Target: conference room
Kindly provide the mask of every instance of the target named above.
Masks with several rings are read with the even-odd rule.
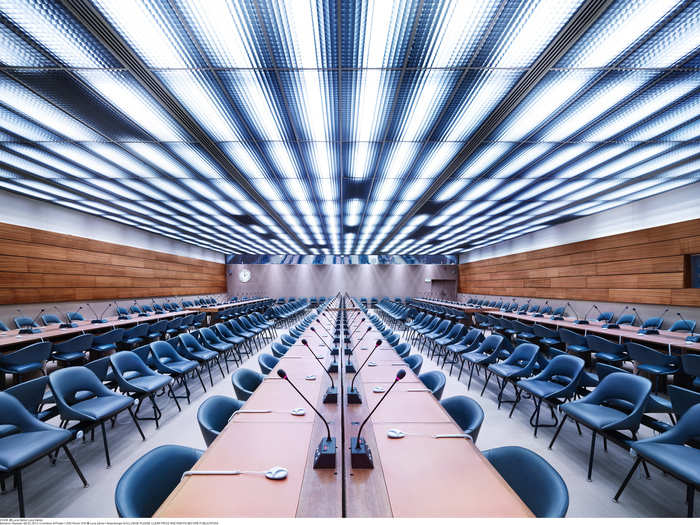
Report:
[[[700,1],[673,0],[0,0],[0,517],[99,520],[123,518],[204,521],[238,518],[669,518],[698,516],[700,480],[700,72]]]

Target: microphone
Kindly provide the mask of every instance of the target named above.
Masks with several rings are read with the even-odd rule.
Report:
[[[375,346],[362,364],[357,370],[354,374],[351,384],[347,392],[347,399],[349,404],[358,404],[362,403],[361,397],[358,391],[354,386],[354,382],[358,375],[361,370],[365,365],[379,346],[382,344],[382,340],[378,339],[375,344]]]
[[[362,319],[360,322],[350,335],[350,337],[352,337],[363,323],[365,320],[366,319]]]
[[[639,316],[635,306],[631,309],[635,312],[635,318],[633,319],[632,326],[634,326],[634,321],[636,321],[638,319],[640,323],[640,325],[643,324],[640,317]]]
[[[613,323],[607,323],[602,326],[602,328],[609,329],[618,329],[620,328],[619,324],[617,322]],[[629,307],[627,304],[618,315],[616,319],[619,319],[622,315]]]
[[[32,320],[30,325],[25,325],[24,327],[20,328],[18,334],[28,334],[39,333],[42,331],[36,327],[36,321],[45,310],[43,307],[36,316]],[[16,310],[22,315],[21,308]]]
[[[139,310],[138,316],[140,317],[144,317],[149,315],[144,311],[142,309],[137,300],[134,300],[134,305],[136,305]]]
[[[57,306],[54,306],[54,309],[60,313],[66,320],[67,321],[63,322],[59,325],[59,329],[70,328],[77,327],[77,324],[73,323],[70,319],[67,314],[63,313]],[[78,311],[83,308],[81,306]]]
[[[533,313],[533,317],[544,317],[544,313],[540,312]],[[548,305],[548,300],[546,300],[543,306],[542,310],[545,310]]]
[[[694,335],[694,325],[692,324],[684,318],[680,312],[677,312],[677,315],[683,320],[685,324],[687,329],[689,329],[690,333],[691,334],[685,338],[686,342],[700,342],[700,336],[696,335]]]
[[[651,328],[643,328],[638,331],[639,334],[648,335],[655,335],[659,333],[658,329],[653,327]],[[659,325],[660,327],[663,323],[663,318],[666,313],[669,309],[669,307],[666,307],[660,317],[661,321]]]
[[[363,340],[368,333],[372,330],[372,326],[368,326],[366,331],[362,335],[358,341],[354,346],[348,353],[347,348],[346,350],[346,354],[348,355],[352,355],[354,351],[359,345]]]
[[[575,324],[588,324],[587,322],[583,322],[579,317],[577,313],[573,307],[570,302],[567,302],[567,305],[571,310],[574,314],[576,318],[573,322]]]
[[[320,321],[317,317],[316,321],[324,330],[332,339],[333,336],[325,327]]]
[[[290,380],[283,369],[277,369],[278,376],[287,382],[293,388],[321,419],[325,425],[327,432],[327,437],[322,439],[314,455],[314,463],[313,468],[335,468],[336,444],[335,438],[331,436],[330,429],[327,421],[324,417]]]
[[[115,299],[115,304],[117,308],[118,320],[123,320],[130,319],[130,316],[126,313],[120,313],[119,310],[121,308],[116,300]]]
[[[100,324],[108,322],[106,320],[101,318],[103,316],[98,316],[98,315],[91,305],[90,303],[86,303],[91,312],[94,316],[94,319],[90,321],[93,324]],[[111,302],[107,307],[111,306]]]
[[[595,308],[597,309],[597,305],[593,305],[585,312],[584,317],[579,324],[589,324],[589,322],[587,319],[588,315],[594,307]]]
[[[337,404],[337,390],[334,384],[334,381],[329,371],[326,369],[321,360],[310,347],[306,339],[302,339],[301,342],[311,353],[318,362],[319,364],[326,372],[331,382],[331,386],[327,390],[323,402],[325,404]],[[337,372],[337,362],[335,368]]]
[[[371,452],[364,439],[361,438],[361,433],[365,425],[370,418],[389,393],[398,382],[405,377],[406,373],[405,369],[400,369],[397,373],[393,383],[392,383],[384,394],[362,423],[356,437],[351,439],[351,464],[352,468],[373,468],[373,461]]]

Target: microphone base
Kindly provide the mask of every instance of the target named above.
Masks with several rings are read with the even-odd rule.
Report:
[[[552,320],[556,320],[561,321],[565,319],[561,316],[551,316],[550,319]]]
[[[532,317],[540,318],[544,317],[544,314],[538,313],[534,313],[536,314],[532,314]]]
[[[607,329],[618,329],[621,327],[617,324],[613,323],[607,323],[602,326],[602,328]]]
[[[658,330],[654,329],[642,329],[637,332],[637,333],[641,335],[657,335],[659,334]]]
[[[119,317],[118,315],[118,320],[126,320],[130,319],[130,316],[126,315],[120,315]]]
[[[353,363],[348,359],[344,367],[345,369],[345,373],[354,373],[357,371],[356,370]]]
[[[585,325],[589,324],[589,321],[587,320],[576,320],[573,322],[574,324]]]
[[[337,404],[338,400],[338,394],[337,387],[329,387],[326,392],[324,396],[323,403],[326,404]]]
[[[353,349],[346,345],[344,349],[344,355],[349,356],[353,355]]]
[[[77,327],[77,324],[73,323],[62,323],[59,325],[59,329],[62,329],[73,328]]]
[[[348,346],[351,344],[351,341],[349,337],[345,337],[344,339],[344,343],[347,347]]]
[[[336,356],[339,355],[339,348],[337,347],[333,347],[330,352],[331,357],[332,356]]]
[[[373,460],[371,451],[363,438],[358,439],[354,436],[351,440],[351,467],[359,469],[374,469]]]
[[[40,329],[36,328],[21,328],[18,333],[18,334],[22,335],[40,333],[41,331]]]
[[[150,315],[146,313],[140,313],[139,312],[138,317],[147,317]]]
[[[700,342],[700,335],[690,335],[686,337],[685,341],[688,342]]]
[[[336,441],[333,436],[330,441],[326,438],[322,438],[321,442],[315,452],[313,468],[316,469],[335,469],[336,463]]]
[[[328,373],[338,373],[338,367],[339,369],[338,362],[335,360],[329,364],[328,369],[327,368]]]
[[[347,398],[348,404],[361,404],[362,400],[358,390],[355,388],[349,387],[347,393]]]
[[[105,319],[93,319],[92,321],[91,319],[91,324],[102,324],[107,323],[107,320]]]

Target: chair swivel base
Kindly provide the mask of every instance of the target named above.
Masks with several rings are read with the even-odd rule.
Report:
[[[329,374],[330,373],[337,373],[338,371],[339,366],[337,361],[335,360],[333,360],[329,365],[327,370]]]
[[[371,451],[363,438],[358,439],[354,436],[351,440],[351,467],[359,469],[372,469],[374,465]]]
[[[353,363],[348,359],[344,366],[345,370],[345,373],[354,373],[357,371],[356,370]]]
[[[322,438],[314,454],[314,460],[313,469],[335,469],[336,463],[336,441],[334,437],[331,437],[329,441],[328,438]]]
[[[338,400],[338,396],[337,387],[329,387],[326,392],[324,396],[323,403],[326,404],[337,404]]]
[[[347,400],[349,404],[360,404],[362,403],[362,399],[357,388],[348,387],[347,394]]]

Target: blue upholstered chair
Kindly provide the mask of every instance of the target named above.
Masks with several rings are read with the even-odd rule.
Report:
[[[569,499],[567,486],[556,470],[543,458],[530,450],[520,447],[501,447],[484,451],[483,454],[537,518],[564,518],[568,508]]]
[[[289,351],[290,347],[278,342],[273,342],[271,345],[271,350],[274,356],[278,358],[280,358],[286,354]]]
[[[441,371],[430,371],[417,376],[421,381],[431,392],[437,400],[440,400],[446,383],[446,377]]]
[[[92,371],[84,367],[70,367],[56,370],[49,375],[49,384],[62,421],[66,424],[71,421],[77,421],[89,430],[100,424],[102,432],[104,448],[107,465],[111,465],[104,422],[112,418],[124,410],[128,410],[143,440],[146,440],[131,408],[134,402],[133,398],[112,392],[102,383]],[[85,396],[86,391],[89,395]]]
[[[484,412],[478,402],[466,396],[458,395],[446,399],[441,401],[442,406],[461,428],[464,433],[470,435],[473,441],[476,442],[482,424],[484,419]]]
[[[22,485],[22,469],[62,447],[85,487],[87,482],[66,445],[74,437],[70,431],[58,428],[42,422],[35,417],[14,397],[8,393],[0,392],[0,480],[12,475],[17,491],[20,517],[25,517],[25,512]]]
[[[115,491],[115,504],[119,516],[123,518],[151,518],[160,506],[180,482],[183,473],[191,469],[201,456],[204,451],[177,445],[163,445],[153,449],[140,458],[129,467],[120,478]]]
[[[618,344],[598,336],[589,334],[586,337],[588,347],[598,362],[613,364],[618,364],[629,359],[629,356],[624,344]]]
[[[42,421],[45,421],[54,417],[59,413],[47,390],[49,380],[48,376],[41,376],[37,378],[22,382],[5,390],[5,393],[9,394],[19,400],[22,404],[33,416]],[[43,409],[46,404],[52,405],[47,409]]]
[[[228,423],[233,414],[243,406],[244,402],[231,397],[219,395],[208,397],[200,406],[197,413],[198,422],[204,441],[208,448],[214,440]]]
[[[686,354],[681,357],[682,364],[682,368],[683,372],[692,378],[692,384],[694,388],[700,389],[700,355],[694,354]]]
[[[504,343],[505,339],[502,335],[495,334],[491,334],[483,340],[477,348],[471,352],[463,353],[462,356],[469,368],[469,374],[468,389],[470,388],[474,370],[478,367],[486,368],[491,364],[496,362],[501,356],[501,350]],[[485,389],[485,384],[482,390],[482,396]]]
[[[567,351],[574,354],[574,355],[585,356],[591,352],[591,350],[588,346],[586,338],[582,335],[567,329],[561,328],[559,330],[559,336]]]
[[[24,375],[40,371],[44,374],[44,366],[51,353],[51,348],[52,344],[49,342],[39,342],[6,354],[0,354],[0,373],[6,374],[10,374],[19,378]]]
[[[41,319],[44,326],[48,326],[52,324],[61,324],[62,322],[60,318],[57,315],[53,314],[43,314],[42,316],[41,314]]]
[[[515,348],[513,352],[507,359],[500,363],[493,363],[488,366],[487,373],[484,385],[484,390],[489,382],[491,376],[495,375],[499,382],[498,405],[499,410],[503,401],[503,393],[508,383],[513,383],[515,388],[515,382],[522,378],[528,377],[534,372],[538,357],[539,349],[537,345],[530,343],[521,343]],[[513,409],[517,400],[513,400],[514,405]]]
[[[264,377],[263,375],[250,369],[244,368],[238,368],[232,375],[232,384],[237,398],[242,401],[246,401],[263,381]]]
[[[480,343],[484,340],[484,336],[483,331],[475,328],[472,328],[458,341],[446,347],[446,356],[442,366],[443,368],[447,359],[447,353],[451,354],[451,364],[449,372],[450,376],[455,363],[459,360],[460,368],[458,379],[461,378],[461,374],[465,363],[463,356],[468,353],[476,349]]]
[[[117,328],[106,332],[106,333],[94,336],[90,350],[100,354],[107,354],[117,350],[117,343],[121,341],[124,337],[125,330],[122,328]]]
[[[423,362],[423,357],[419,354],[413,354],[404,358],[404,361],[409,367],[415,375],[419,375]]]
[[[628,342],[626,348],[631,360],[636,361],[638,372],[644,372],[653,377],[654,392],[658,392],[659,388],[659,379],[664,378],[668,375],[673,375],[681,370],[681,360],[679,356],[675,356],[662,353],[638,343]]]
[[[404,342],[395,346],[394,348],[399,357],[403,358],[407,357],[410,353],[411,347],[409,343],[405,342]]]
[[[646,407],[651,387],[650,381],[645,378],[622,372],[615,372],[604,377],[594,391],[582,399],[561,405],[561,409],[565,414],[549,446],[551,449],[568,417],[592,430],[592,434],[588,470],[588,479],[591,480],[595,447],[595,442],[598,432],[604,436],[610,431],[630,431],[634,440]],[[616,403],[623,401],[629,406],[629,410],[624,411],[609,405],[610,400]]]
[[[195,335],[207,349],[215,351],[221,355],[224,359],[228,371],[228,356],[231,355],[235,363],[241,363],[242,359],[239,352],[235,351],[235,346],[240,344],[240,338],[231,333],[223,323],[215,325],[216,332],[210,328],[204,327],[198,330]]]
[[[156,393],[167,386],[171,395],[175,400],[179,410],[181,410],[172,390],[171,386],[172,380],[170,376],[158,373],[147,367],[141,359],[132,352],[119,352],[109,356],[114,372],[115,379],[121,392],[135,398],[138,403],[134,416],[138,419],[152,419],[158,428],[162,413],[155,399]],[[139,417],[138,413],[145,398],[150,399],[153,409],[153,418]]]
[[[39,332],[38,327],[39,326],[32,318],[23,316],[18,316],[13,318],[16,328],[21,329],[32,329],[33,332]]]
[[[62,342],[53,344],[51,358],[62,363],[74,363],[86,360],[86,353],[92,346],[94,336],[91,334],[83,334]]]
[[[636,460],[613,499],[617,501],[641,462],[646,461],[683,482],[686,486],[687,517],[692,517],[694,510],[694,493],[700,486],[700,450],[686,445],[690,441],[700,436],[700,404],[688,409],[676,426],[660,435],[629,444],[636,455]]]
[[[576,356],[566,355],[559,355],[554,357],[540,373],[531,378],[518,381],[517,386],[517,394],[513,409],[520,400],[522,391],[528,392],[534,400],[535,409],[530,419],[530,423],[534,428],[534,436],[537,437],[537,431],[540,426],[547,427],[555,427],[559,421],[554,411],[554,406],[570,399],[575,395],[585,362]],[[553,424],[540,424],[539,420],[541,406],[544,401],[550,406],[551,414],[554,420]]]
[[[190,392],[187,380],[189,373],[194,372],[196,373],[205,392],[206,388],[200,374],[197,361],[184,358],[175,350],[171,344],[165,341],[157,341],[150,344],[152,358],[152,362],[158,372],[169,375],[177,381],[181,382],[185,389],[185,395],[178,397],[187,399],[188,405],[190,402]]]
[[[265,375],[269,374],[279,361],[279,358],[267,353],[260,353],[258,356],[258,361],[261,372]]]
[[[131,350],[137,347],[140,347],[148,342],[147,334],[149,329],[149,324],[144,323],[125,330],[122,340],[117,342],[117,347],[121,350]]]
[[[175,349],[182,357],[199,363],[206,366],[210,379],[211,386],[213,386],[213,379],[211,371],[211,362],[215,361],[220,370],[222,377],[224,377],[224,373],[220,361],[220,354],[216,351],[207,349],[202,346],[192,334],[185,333],[168,341],[172,343]]]

